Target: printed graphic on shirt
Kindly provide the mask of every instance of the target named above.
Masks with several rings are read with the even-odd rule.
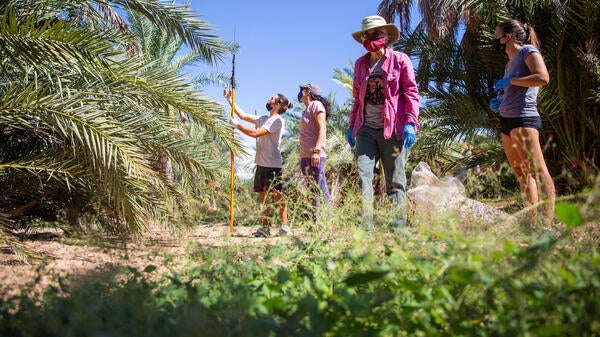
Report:
[[[365,99],[366,103],[374,105],[380,105],[384,104],[385,100],[384,87],[384,83],[381,75],[377,74],[370,77],[368,81],[366,94]]]

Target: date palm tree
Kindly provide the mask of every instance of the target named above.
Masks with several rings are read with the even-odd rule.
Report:
[[[203,50],[186,48],[183,39],[178,36],[170,36],[169,32],[162,29],[141,13],[129,10],[127,17],[131,25],[131,29],[139,41],[141,60],[150,68],[163,67],[182,74],[184,69],[197,66],[206,62]],[[222,73],[204,73],[190,79],[191,83],[200,91],[206,84],[218,84],[223,85],[229,80],[228,76]],[[181,132],[186,136],[201,136],[206,138],[196,140],[206,147],[220,144],[214,142],[209,128],[190,134],[187,129]],[[217,172],[225,164],[215,159],[217,154],[213,152],[203,161],[210,167],[210,171]],[[162,155],[160,162],[163,166],[161,173],[171,179],[173,175],[171,161],[167,156]],[[189,124],[189,116],[185,115],[173,116],[182,122],[182,127]],[[227,48],[231,51],[235,51],[238,47],[227,43]],[[213,150],[222,151],[228,151],[223,147],[213,147]],[[190,6],[186,3],[185,8]]]
[[[170,222],[174,209],[185,212],[186,195],[180,186],[154,171],[151,158],[158,153],[166,153],[177,165],[187,184],[202,184],[216,169],[206,161],[205,149],[196,137],[181,137],[181,116],[190,116],[190,133],[197,129],[210,130],[216,141],[238,152],[241,145],[230,137],[230,128],[222,117],[222,106],[196,89],[193,84],[171,67],[159,66],[142,62],[138,39],[119,17],[115,6],[126,7],[141,14],[170,36],[178,37],[209,64],[218,62],[231,48],[216,36],[209,34],[210,26],[182,6],[162,4],[152,0],[92,1],[35,1],[11,0],[1,3],[0,38],[0,183],[4,192],[0,198],[0,221],[9,227],[25,215],[53,217],[65,210],[72,230],[81,225],[84,216],[94,216],[100,228],[118,233],[140,233],[150,222]]]
[[[570,171],[565,177],[576,176],[576,180],[562,181],[562,187],[577,181],[588,184],[600,165],[600,159],[597,150],[599,146],[600,121],[597,117],[600,109],[597,95],[600,85],[598,74],[600,45],[596,40],[600,33],[600,3],[596,1],[577,0],[565,1],[543,0],[539,1],[527,0],[505,2],[472,0],[418,1],[422,20],[410,31],[410,11],[415,2],[410,0],[398,1],[385,0],[379,4],[379,13],[389,21],[397,18],[404,33],[396,46],[418,60],[417,77],[426,105],[422,112],[425,136],[419,141],[428,158],[454,153],[448,161],[472,166],[479,164],[495,165],[504,158],[498,142],[498,118],[486,107],[493,94],[492,86],[495,80],[500,78],[506,60],[504,55],[497,55],[491,52],[492,33],[496,24],[511,17],[532,24],[541,39],[542,51],[551,77],[550,84],[541,90],[539,103],[545,127],[541,136],[545,138],[552,134],[554,145],[547,154],[550,168],[554,173]]]
[[[199,190],[195,190],[199,184],[188,185],[179,174],[177,165],[173,167],[171,158],[165,153],[157,154],[157,163],[161,173],[170,180],[178,177],[181,186],[188,188],[194,199],[215,208],[217,198],[226,199],[225,193],[220,193],[219,182],[224,183],[229,177],[229,172],[221,169],[228,166],[227,157],[220,155],[230,151],[225,144],[218,141],[211,129],[199,124],[192,130],[187,127],[190,123],[190,116],[183,114],[171,117],[178,119],[181,123],[181,137],[191,137],[195,143],[203,147],[202,153],[205,157],[202,161],[206,171],[212,172],[210,177],[194,177],[193,180],[204,180],[209,183]],[[131,29],[139,41],[141,58],[150,68],[163,67],[184,74],[186,69],[194,69],[206,62],[203,51],[196,49],[187,48],[182,38],[178,36],[173,37],[166,31],[157,26],[149,19],[138,12],[128,11],[127,20],[131,25]],[[215,85],[226,86],[230,78],[228,74],[209,72],[204,72],[189,79],[197,90],[201,90],[208,85]],[[227,48],[232,52],[237,51],[238,45],[228,43]],[[189,7],[189,3],[183,6]]]

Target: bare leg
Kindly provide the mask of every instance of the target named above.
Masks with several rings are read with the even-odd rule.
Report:
[[[282,220],[282,224],[287,226],[288,224],[287,211],[287,205],[283,199],[283,195],[278,191],[276,190],[272,192],[273,198],[276,202],[277,203],[280,217]]]
[[[551,224],[554,215],[555,193],[555,187],[544,160],[543,155],[539,141],[539,133],[536,129],[530,128],[517,128],[512,130],[509,136],[503,134],[502,139],[503,147],[512,168],[520,184],[521,191],[524,195],[527,202],[533,205],[537,204],[540,200],[540,193],[544,202],[543,209],[544,217],[543,221],[545,226]],[[530,215],[531,225],[535,226],[537,222],[537,211],[532,211]]]
[[[547,226],[551,225],[554,218],[556,193],[554,183],[546,165],[539,140],[539,133],[536,129],[530,128],[519,128],[524,141],[523,148],[527,150],[527,166],[529,170],[529,174],[536,182],[538,196],[538,200],[543,202],[541,207],[543,215],[543,225]]]
[[[259,196],[261,204],[262,204],[263,210],[261,213],[261,217],[260,217],[262,225],[266,227],[270,226],[270,220],[269,218],[270,214],[268,205],[266,203],[266,194],[264,191],[260,192],[259,191]]]

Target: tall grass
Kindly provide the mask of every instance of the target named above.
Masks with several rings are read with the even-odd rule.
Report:
[[[574,235],[577,226],[587,222],[579,204],[566,204],[557,206],[559,216],[566,226],[552,235],[525,233],[516,225],[468,231],[457,221],[441,224],[413,223],[414,230],[400,236],[390,233],[383,225],[368,235],[357,222],[344,222],[357,212],[355,200],[337,206],[326,231],[309,231],[312,221],[304,222],[297,234],[276,244],[233,244],[216,248],[189,243],[187,252],[169,274],[158,275],[154,265],[141,270],[127,268],[108,278],[93,274],[81,279],[63,280],[47,290],[42,297],[19,296],[0,303],[0,336],[384,336],[596,336],[600,334],[600,259],[596,242]]]

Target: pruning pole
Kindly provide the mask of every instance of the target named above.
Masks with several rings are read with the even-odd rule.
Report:
[[[232,149],[230,152],[230,207],[230,223],[229,230],[232,235],[234,231],[234,204],[235,206],[234,197],[234,177],[235,173],[234,166],[234,153]],[[235,54],[233,54],[232,65],[231,88],[231,107],[232,105],[231,117],[234,118],[235,116]],[[232,142],[235,137],[235,127],[232,127]]]

